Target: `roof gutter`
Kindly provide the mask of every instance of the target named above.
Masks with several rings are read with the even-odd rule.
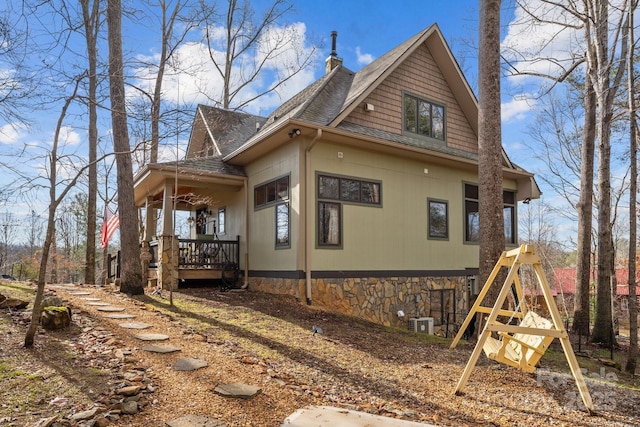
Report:
[[[318,139],[322,137],[323,132],[321,128],[317,128],[315,136],[305,150],[305,208],[304,212],[305,232],[305,253],[304,257],[305,271],[305,283],[306,301],[308,305],[312,305],[311,282],[311,264],[312,242],[311,230],[312,230],[311,212],[313,208],[313,199],[310,194],[312,190],[311,179],[311,157],[310,153]]]

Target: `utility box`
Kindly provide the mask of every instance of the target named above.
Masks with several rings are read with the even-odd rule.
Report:
[[[409,322],[409,329],[414,332],[420,333],[424,333],[433,335],[434,325],[434,319],[431,317],[422,317],[418,318],[410,318],[408,322]]]

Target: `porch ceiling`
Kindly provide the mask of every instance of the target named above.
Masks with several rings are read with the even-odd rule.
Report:
[[[193,196],[203,192],[209,193],[217,191],[238,191],[244,187],[245,177],[228,175],[212,172],[180,169],[176,172],[175,168],[157,165],[147,165],[134,177],[134,195],[136,207],[145,206],[147,198],[151,197],[154,202],[162,202],[166,182],[170,185],[175,182],[177,172],[178,192],[178,204],[182,206],[194,205],[190,200]]]

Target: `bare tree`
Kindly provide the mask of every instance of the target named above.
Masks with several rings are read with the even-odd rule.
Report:
[[[629,237],[628,260],[628,278],[629,294],[628,298],[629,326],[630,339],[625,371],[635,375],[638,353],[638,334],[636,282],[637,228],[637,181],[638,177],[637,164],[637,126],[635,100],[636,95],[634,66],[635,60],[634,15],[637,8],[638,1],[632,1],[629,7],[628,14],[627,36],[630,43],[630,48],[628,52],[627,67],[629,130],[630,164],[630,183],[629,194],[630,198],[629,209]]]
[[[203,7],[203,19],[206,25],[205,37],[211,61],[223,82],[223,88],[220,96],[213,96],[212,100],[223,108],[241,110],[250,103],[267,94],[275,92],[287,82],[311,64],[315,53],[315,47],[305,54],[300,43],[300,36],[293,27],[281,32],[275,30],[275,24],[284,18],[293,8],[291,0],[273,0],[265,7],[265,11],[257,20],[250,0],[226,0],[227,8],[223,15],[225,35],[221,39],[215,36],[219,33],[212,30],[218,15],[211,7]],[[242,91],[259,77],[275,61],[282,61],[287,73],[279,74],[272,85],[246,98],[241,97]],[[248,53],[253,53],[252,60],[247,59]],[[293,50],[295,55],[285,55]]]
[[[37,92],[39,74],[30,72],[27,66],[27,60],[32,53],[29,46],[29,35],[25,28],[20,25],[26,21],[25,15],[12,9],[21,3],[14,2],[5,2],[5,6],[0,11],[0,61],[3,65],[3,71],[0,75],[0,120],[14,126],[23,126],[29,123],[23,112],[30,107],[30,103]]]
[[[7,269],[10,263],[10,248],[14,243],[17,233],[17,226],[18,224],[11,212],[5,211],[0,221],[0,269],[7,273]]]
[[[191,20],[191,24],[185,26],[179,37],[175,41],[173,38],[176,21],[184,7],[184,2],[177,0],[171,9],[171,2],[166,0],[158,0],[158,4],[161,10],[161,49],[157,72],[151,101],[151,139],[150,162],[154,163],[158,161],[159,131],[162,94],[162,88],[165,71],[169,60],[172,56],[174,51],[178,48],[196,21]]]
[[[56,191],[58,182],[57,173],[59,165],[58,151],[61,129],[69,107],[73,101],[77,98],[78,88],[82,79],[85,76],[81,76],[76,79],[75,87],[72,95],[67,98],[57,122],[56,128],[49,157],[49,200],[48,215],[46,231],[38,275],[36,295],[33,305],[30,324],[25,337],[25,347],[32,347],[34,342],[35,333],[40,320],[47,268],[47,264],[49,260],[49,254],[55,235],[55,227],[56,211],[58,206],[69,191],[73,188],[83,172],[83,170],[74,177],[66,186],[59,196]]]
[[[116,157],[118,192],[118,208],[120,221],[121,251],[121,264],[120,291],[132,295],[144,294],[141,267],[138,235],[137,214],[134,200],[133,187],[133,173],[127,124],[126,105],[124,85],[124,69],[122,45],[122,8],[120,0],[108,0],[107,13],[109,56],[109,79],[112,125],[114,149]]]
[[[97,106],[98,70],[97,66],[98,60],[97,43],[102,14],[100,6],[103,3],[99,0],[80,0],[82,11],[82,19],[87,50],[88,71],[88,79],[89,85],[87,99],[89,113],[88,124],[89,155],[87,215],[85,266],[85,281],[89,284],[94,284],[96,275],[96,246],[95,242],[96,228],[97,178],[97,167],[96,160],[97,156],[98,134],[97,123],[98,119]]]
[[[614,25],[613,39],[610,43],[609,10],[607,1],[585,0],[586,8],[589,13],[590,19],[586,21],[588,26],[592,25],[591,40],[595,49],[587,51],[588,69],[592,71],[588,77],[592,79],[597,105],[597,113],[596,138],[598,142],[598,163],[597,167],[598,179],[598,234],[597,267],[598,275],[596,313],[593,331],[591,338],[593,342],[612,345],[614,340],[611,294],[611,284],[613,273],[613,245],[611,213],[611,129],[614,101],[623,75],[626,70],[626,53],[628,38],[622,37],[621,51],[618,59],[615,54],[620,33],[626,24],[622,24],[626,14],[621,14],[619,22]]]
[[[505,247],[503,209],[501,124],[500,57],[500,0],[487,0],[481,2],[480,15],[479,62],[479,121],[478,138],[479,162],[479,197],[480,243],[479,271],[481,283],[486,281]],[[499,287],[494,287],[492,295],[487,295],[490,302],[496,299]]]
[[[85,271],[84,275],[86,283],[94,285],[96,276],[96,205],[98,189],[98,172],[96,163],[98,142],[98,113],[97,109],[98,73],[98,36],[102,14],[100,8],[101,0],[79,0],[82,8],[82,21],[87,49],[87,58],[89,73],[88,77],[89,85],[87,96],[87,103],[89,111],[89,165],[88,178],[89,184],[87,210],[87,246],[85,256]]]
[[[576,206],[578,215],[577,258],[576,267],[576,292],[574,306],[573,330],[579,334],[588,336],[590,327],[590,298],[592,227],[593,209],[594,174],[595,131],[595,123],[596,101],[592,83],[590,78],[586,78],[584,90],[584,125],[582,135],[580,181],[580,198]],[[592,50],[593,46],[589,41],[587,49]],[[592,71],[587,69],[587,75],[591,75]]]

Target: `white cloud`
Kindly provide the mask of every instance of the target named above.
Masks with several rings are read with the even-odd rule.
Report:
[[[242,88],[233,101],[232,105],[238,105],[273,87],[276,82],[290,76],[286,83],[278,87],[276,91],[251,102],[245,110],[258,114],[266,114],[315,80],[314,71],[308,67],[294,75],[291,74],[299,68],[299,60],[312,54],[311,47],[307,45],[305,36],[306,26],[302,23],[296,23],[289,26],[269,28],[263,35],[255,49],[249,50],[235,60],[232,72],[232,86],[237,87],[240,83],[249,79],[256,64],[263,64],[261,73],[249,84]],[[223,78],[210,59],[212,55],[223,68],[225,58],[224,45],[227,31],[220,27],[212,27],[208,30],[212,39],[210,52],[206,44],[194,41],[183,44],[176,52],[173,60],[174,66],[169,66],[165,73],[163,85],[163,98],[171,102],[214,105],[222,100],[223,86]],[[135,70],[138,86],[151,93],[154,85],[157,71],[158,55],[137,58],[144,63],[154,65],[142,66]],[[137,96],[135,92],[130,90],[128,96]]]
[[[24,125],[17,123],[10,123],[4,125],[0,127],[0,144],[12,144],[18,141],[21,137],[22,133],[25,129]]]
[[[535,106],[536,102],[533,99],[522,96],[520,97],[514,98],[507,102],[502,103],[501,108],[501,119],[506,122],[512,120],[516,121],[525,119],[530,112]]]
[[[577,57],[581,57],[584,52],[583,30],[571,28],[582,24],[575,17],[562,8],[553,6],[540,0],[530,0],[526,2],[527,13],[520,7],[516,7],[514,19],[508,23],[508,30],[501,46],[502,53],[509,62],[512,73],[525,73],[541,75],[559,76],[571,67]],[[530,82],[533,77],[512,78],[520,84]],[[532,19],[531,14],[537,16],[538,20]],[[539,85],[539,78],[535,78]]]
[[[357,60],[358,64],[363,65],[367,65],[374,61],[375,57],[371,54],[366,53],[362,53],[360,47],[358,47],[360,46],[356,47],[356,52]]]
[[[80,135],[70,126],[63,126],[60,130],[59,143],[63,144],[66,146],[78,145],[80,143],[81,139]]]

